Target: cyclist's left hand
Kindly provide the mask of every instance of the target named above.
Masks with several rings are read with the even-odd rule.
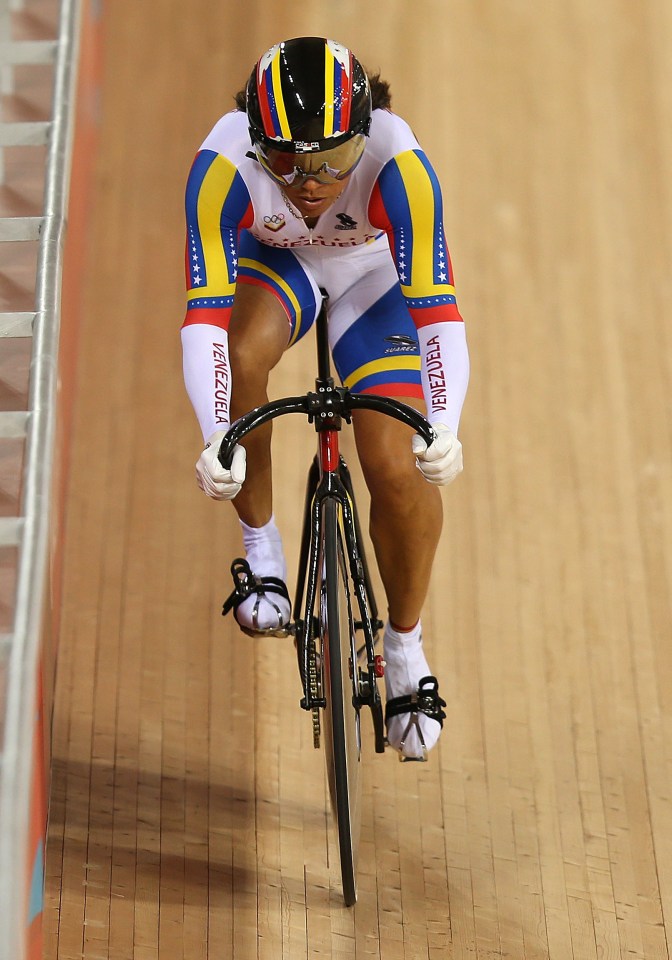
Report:
[[[196,474],[199,487],[210,497],[217,500],[226,500],[233,499],[239,492],[246,476],[246,450],[237,443],[234,448],[233,458],[230,469],[223,468],[217,455],[226,432],[221,430],[214,433],[208,440],[205,447],[196,464]]]
[[[459,474],[463,468],[462,445],[450,428],[443,423],[436,423],[432,425],[438,437],[428,446],[421,436],[417,434],[412,437],[412,450],[416,457],[416,464],[424,476],[429,482],[439,485],[446,485],[452,482]]]

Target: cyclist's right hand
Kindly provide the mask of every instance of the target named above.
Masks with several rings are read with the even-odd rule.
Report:
[[[439,485],[447,485],[453,481],[463,469],[462,445],[450,428],[443,423],[434,423],[433,427],[436,434],[436,438],[429,447],[421,436],[417,434],[412,437],[412,449],[416,457],[416,464],[418,468],[429,482]]]
[[[246,474],[246,450],[238,443],[234,448],[232,463],[229,470],[224,468],[219,461],[218,454],[225,431],[220,430],[211,435],[196,465],[196,472],[198,485],[207,495],[216,500],[226,500],[233,499],[240,490]]]

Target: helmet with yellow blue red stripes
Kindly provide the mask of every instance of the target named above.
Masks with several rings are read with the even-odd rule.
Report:
[[[281,42],[270,48],[257,62],[248,82],[246,93],[246,108],[252,142],[258,148],[300,155],[332,150],[361,134],[361,150],[371,122],[371,98],[369,82],[363,67],[348,48],[332,40],[314,37],[302,37]]]

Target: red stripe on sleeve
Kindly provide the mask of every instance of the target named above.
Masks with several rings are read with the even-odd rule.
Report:
[[[211,307],[207,308],[201,307],[196,307],[192,309],[188,309],[182,327],[195,324],[207,324],[228,331],[231,312],[231,307]]]
[[[374,184],[368,208],[368,214],[369,220],[373,226],[384,230],[387,234],[391,253],[394,262],[397,263],[397,254],[395,240],[395,233],[387,212],[378,182]]]
[[[253,225],[254,219],[254,212],[252,203],[250,202],[240,222],[239,227],[239,234],[241,229],[248,228]]]
[[[420,328],[438,322],[464,322],[460,314],[456,304],[444,304],[435,307],[415,308],[408,308],[416,328]]]
[[[369,219],[372,225],[390,232],[393,228],[386,210],[378,182],[377,181],[374,185],[369,203],[368,213]]]

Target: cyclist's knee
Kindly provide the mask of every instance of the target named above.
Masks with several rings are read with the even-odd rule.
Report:
[[[409,504],[413,497],[410,492],[416,487],[418,472],[415,467],[415,460],[412,454],[409,436],[397,443],[383,442],[372,444],[360,449],[360,461],[366,482],[373,499],[387,503],[391,509],[399,509]]]
[[[229,342],[229,350],[232,372],[235,380],[243,379],[247,381],[251,379],[266,381],[271,370],[279,358],[273,348],[273,343],[265,344],[264,339],[239,333],[230,337]]]
[[[358,446],[360,464],[370,495],[373,509],[379,516],[415,517],[419,522],[421,515],[433,516],[439,508],[440,496],[438,488],[428,483],[418,470],[411,446],[412,431],[403,428],[392,432],[391,436],[371,437],[369,443],[361,442]]]
[[[279,360],[287,346],[289,327],[287,317],[279,301],[267,291],[248,285],[242,285],[237,289],[229,330],[229,350],[232,368],[234,375],[249,377],[266,377]]]

